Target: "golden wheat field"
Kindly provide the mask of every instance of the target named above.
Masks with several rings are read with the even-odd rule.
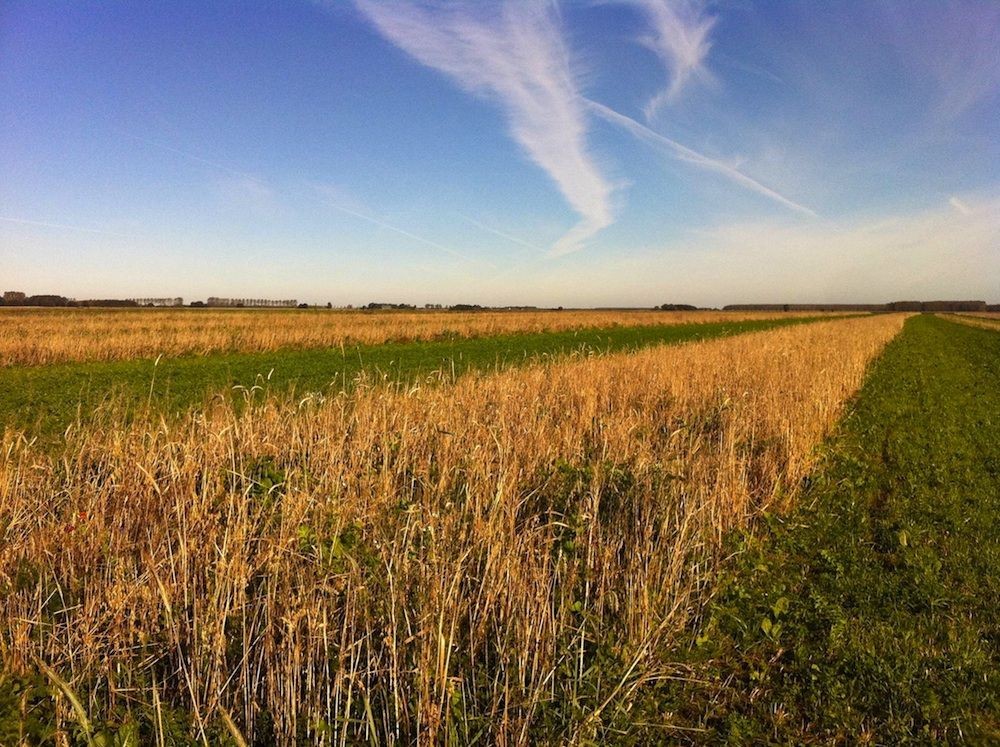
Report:
[[[995,330],[1000,329],[1000,313],[994,312],[964,312],[959,314],[955,313],[946,315],[947,319],[965,324],[970,326]]]
[[[8,433],[0,451],[0,654],[9,672],[62,672],[53,688],[65,730],[94,713],[146,713],[151,743],[167,744],[180,712],[195,739],[317,744],[524,744],[552,737],[582,743],[624,716],[645,686],[661,677],[684,676],[659,654],[683,622],[698,614],[725,532],[789,501],[873,358],[902,329],[903,314],[812,323],[711,341],[599,357],[571,358],[514,370],[394,386],[369,382],[335,396],[264,397],[239,410],[223,403],[176,417],[126,421],[107,415],[71,430],[61,451],[50,454],[26,437]],[[469,334],[546,324],[546,314],[489,316],[418,315],[420,334],[457,326]],[[170,340],[173,346],[269,345],[298,333],[295,315],[277,332],[226,338],[214,318]],[[101,355],[139,355],[141,315],[107,315],[105,325],[120,325]],[[387,339],[405,327],[356,326],[333,314],[318,337],[355,334]],[[80,355],[69,340],[39,357]],[[574,323],[593,324],[602,317],[580,314]],[[225,319],[260,319],[256,312]]]
[[[35,365],[70,361],[115,360],[223,352],[255,352],[289,348],[307,348],[505,334],[648,325],[672,325],[820,315],[814,312],[720,312],[608,311],[592,310],[461,312],[441,311],[385,312],[293,310],[40,309],[0,308],[0,366]]]

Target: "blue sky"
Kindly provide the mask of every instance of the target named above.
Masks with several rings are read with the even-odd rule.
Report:
[[[323,2],[8,2],[0,6],[0,286],[77,297],[207,295],[290,297],[339,305],[373,300],[584,306],[686,303],[853,301],[955,297],[1000,301],[1000,3],[930,1],[836,3],[669,0],[465,2],[338,0]]]

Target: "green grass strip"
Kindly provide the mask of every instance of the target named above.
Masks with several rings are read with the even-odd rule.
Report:
[[[161,359],[157,365],[151,360],[75,363],[0,369],[0,426],[9,425],[51,440],[77,418],[78,409],[84,417],[112,395],[136,406],[150,404],[160,412],[175,413],[203,402],[205,398],[238,385],[249,387],[264,382],[271,391],[327,391],[349,385],[363,370],[396,381],[412,381],[441,370],[457,376],[470,370],[508,367],[547,356],[560,356],[575,352],[602,353],[632,350],[659,344],[675,344],[816,321],[819,317],[677,325],[624,327],[387,344],[360,347],[313,349],[288,349],[259,353],[219,354]]]
[[[676,731],[676,737],[714,743],[755,744],[809,744],[1000,743],[1000,334],[925,315],[912,317],[876,364],[828,452],[825,468],[807,489],[790,515],[766,518],[756,537],[736,540],[737,558],[722,575],[714,601],[689,646],[668,655],[691,666],[690,680],[663,685],[653,700],[669,722],[705,731]]]

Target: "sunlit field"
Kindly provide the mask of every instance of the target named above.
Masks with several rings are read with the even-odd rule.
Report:
[[[565,311],[520,311],[458,312],[454,311],[372,312],[317,310],[282,310],[50,309],[0,308],[0,366],[20,366],[72,361],[103,361],[228,352],[249,352],[375,344],[398,342],[598,328],[668,325],[814,316],[817,312],[767,312]]]
[[[987,329],[1000,330],[1000,312],[965,312],[946,315],[948,319],[972,326]]]
[[[0,747],[544,747],[1000,745],[1000,0],[793,2],[685,0],[321,0],[310,2],[0,2]]]
[[[111,409],[71,430],[56,451],[9,430],[0,452],[0,643],[8,708],[0,741],[20,733],[127,736],[151,744],[234,740],[238,743],[517,743],[592,739],[624,727],[653,682],[680,674],[665,651],[708,600],[726,536],[760,515],[790,506],[817,453],[874,359],[903,326],[904,314],[816,322],[722,339],[601,356],[555,358],[510,370],[403,384],[361,379],[349,392],[282,397],[247,390],[247,405],[235,409],[227,399],[174,415],[118,416]],[[544,324],[545,314],[466,316],[469,331],[479,324]],[[225,313],[187,323],[196,330],[212,330],[215,320],[263,318]],[[106,350],[138,354],[121,339],[140,339],[135,328]],[[144,314],[108,315],[107,320],[144,319]],[[345,334],[343,323],[321,334]]]

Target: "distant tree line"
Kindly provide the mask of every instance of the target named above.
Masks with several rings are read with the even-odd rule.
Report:
[[[886,304],[889,311],[925,311],[929,312],[940,311],[989,311],[989,305],[982,301],[929,301],[925,302],[913,301],[897,301]]]
[[[270,299],[224,298],[215,297],[208,297],[206,305],[210,307],[239,307],[270,308],[274,307],[283,308],[293,308],[303,306],[295,299],[276,300]]]
[[[22,306],[51,307],[66,306],[70,305],[71,301],[65,297],[56,295],[28,295],[19,291],[6,291],[3,296],[3,304],[7,306]]]
[[[139,298],[129,299],[140,306],[153,307],[180,307],[184,305],[183,297],[174,297],[172,298]]]
[[[78,300],[52,294],[30,295],[20,291],[5,291],[0,299],[0,306],[53,307],[109,307],[113,308],[164,307],[180,307],[184,305],[184,299],[180,297],[155,298],[107,299],[92,299]],[[281,300],[210,297],[207,302],[195,301],[188,305],[196,308],[207,307],[251,307],[308,308],[308,304],[300,303],[294,299]],[[332,304],[327,304],[327,308],[332,308]]]
[[[418,307],[413,304],[384,302],[370,302],[360,308],[367,310],[414,310]],[[432,304],[428,303],[422,308],[429,309],[442,309],[460,311],[467,311],[484,310],[483,306],[475,304],[457,304],[449,306],[444,306],[441,304]]]
[[[0,306],[45,307],[108,307],[135,308],[140,305],[134,299],[92,299],[78,300],[56,295],[34,295],[16,294],[21,297],[9,298],[5,295],[0,301]]]
[[[510,310],[538,310],[538,306],[506,306],[498,307],[484,306],[479,304],[459,303],[451,305],[445,305],[437,303],[426,303],[422,307],[427,310],[446,310],[464,312]],[[366,310],[414,310],[418,307],[412,304],[384,302],[371,302],[359,308]],[[347,306],[348,310],[353,307]]]
[[[379,302],[371,302],[365,305],[360,308],[367,310],[411,310],[416,309],[416,305],[401,303]]]
[[[973,300],[940,301],[898,301],[882,304],[735,304],[724,306],[722,310],[743,311],[848,311],[871,312],[907,311],[923,312],[950,311],[991,311],[1000,310],[1000,304],[990,305],[983,301]]]
[[[1000,304],[990,304],[977,300],[896,301],[882,304],[730,304],[722,308],[728,311],[792,311],[873,312],[908,311],[919,312],[962,311],[968,312],[985,311],[1000,311]],[[142,306],[180,307],[184,305],[183,298],[90,299],[78,300],[51,294],[29,295],[20,291],[5,291],[0,299],[0,306],[47,307],[75,307],[136,308]],[[308,304],[292,299],[283,300],[209,297],[207,302],[194,301],[187,305],[193,308],[217,307],[232,308],[309,308]],[[478,304],[460,303],[448,306],[427,303],[423,308],[468,312],[492,310],[538,310],[538,306],[513,306],[491,307]],[[414,304],[383,302],[371,302],[359,308],[366,310],[416,310]],[[665,303],[652,308],[663,311],[697,311],[698,307],[688,304]],[[325,308],[332,308],[332,303],[327,303]]]
[[[76,307],[100,307],[123,308],[135,308],[141,305],[135,299],[88,299],[86,300],[72,300],[66,305]]]

